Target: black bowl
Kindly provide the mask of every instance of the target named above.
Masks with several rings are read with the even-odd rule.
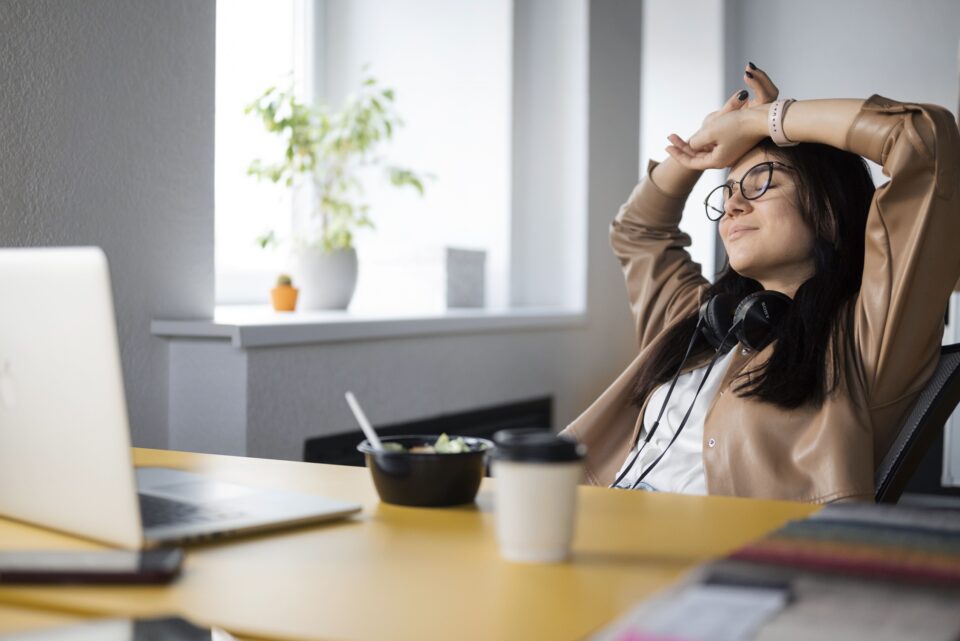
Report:
[[[486,455],[492,451],[494,444],[487,439],[472,437],[462,437],[471,449],[467,452],[448,454],[377,451],[365,440],[356,448],[365,455],[367,466],[371,471],[375,487],[383,502],[398,505],[426,507],[437,507],[459,505],[473,502],[484,474]],[[383,443],[397,443],[406,448],[423,445],[432,445],[439,435],[412,435],[380,438]]]

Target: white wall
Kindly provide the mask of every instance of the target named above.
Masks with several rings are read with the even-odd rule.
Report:
[[[110,260],[134,444],[161,448],[167,444],[167,352],[165,342],[150,335],[149,321],[158,317],[199,317],[211,313],[213,292],[213,138],[214,0],[89,0],[65,3],[55,0],[9,0],[0,5],[0,242],[4,246],[101,245]]]
[[[513,306],[549,306],[581,310],[585,304],[587,175],[588,41],[588,2],[584,0],[517,0],[514,4],[513,38],[514,58],[512,142],[512,206],[510,248],[510,301]]]
[[[670,2],[654,1],[644,2],[642,46],[640,170],[645,174],[649,159],[661,161],[666,158],[667,135],[674,132],[686,140],[700,127],[705,116],[721,106],[728,95],[724,88],[724,0],[674,0]],[[704,276],[712,280],[715,272],[716,224],[707,218],[702,203],[709,191],[724,180],[723,170],[707,170],[692,192],[684,209],[681,229],[691,236],[692,244],[689,251],[693,260],[701,265]]]

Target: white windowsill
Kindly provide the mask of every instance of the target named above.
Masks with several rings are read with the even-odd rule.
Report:
[[[151,324],[151,334],[170,339],[229,339],[235,347],[244,348],[389,338],[396,337],[534,329],[581,327],[586,321],[585,312],[558,308],[461,309],[447,310],[435,313],[409,314],[367,314],[342,311],[278,313],[265,306],[224,306],[215,308],[214,319],[180,320],[154,320]]]

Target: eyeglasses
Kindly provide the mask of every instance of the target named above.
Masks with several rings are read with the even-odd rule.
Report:
[[[755,200],[763,196],[772,184],[773,172],[775,168],[792,170],[792,167],[776,161],[768,161],[756,165],[748,170],[739,181],[729,181],[717,187],[710,192],[704,202],[707,217],[712,221],[719,221],[725,213],[725,201],[733,197],[733,185],[738,185],[743,198],[747,200]]]

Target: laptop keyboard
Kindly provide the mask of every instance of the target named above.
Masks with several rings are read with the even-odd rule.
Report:
[[[207,506],[188,503],[164,498],[152,495],[138,494],[143,525],[147,528],[170,525],[191,524],[219,521],[242,516],[244,511],[219,509],[213,506]]]

